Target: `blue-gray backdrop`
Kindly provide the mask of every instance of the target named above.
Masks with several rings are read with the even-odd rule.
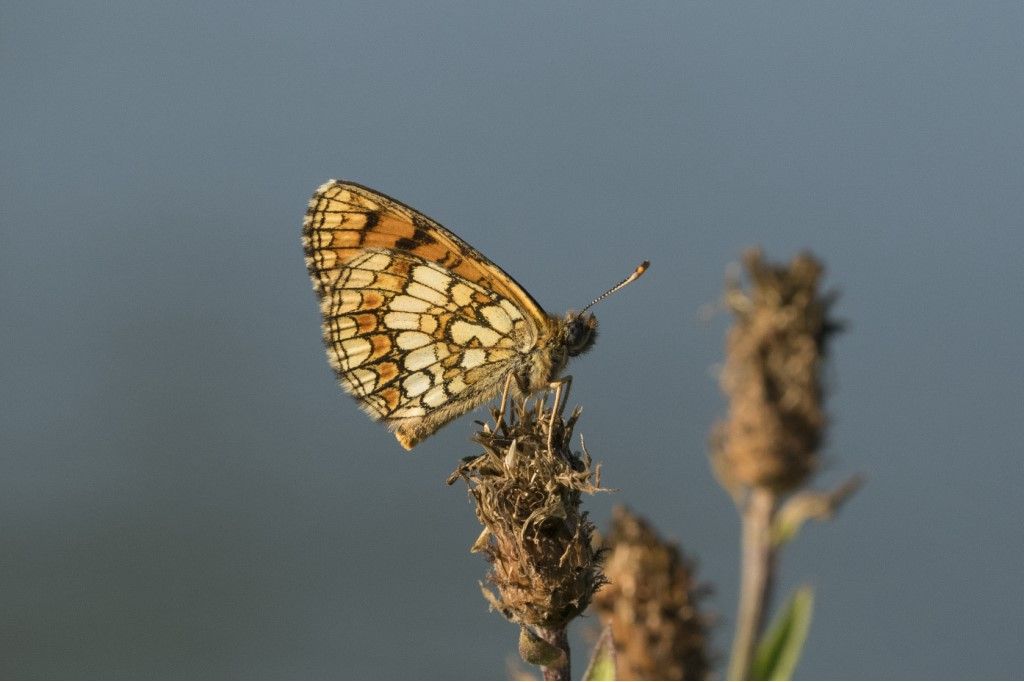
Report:
[[[999,677],[1024,675],[1022,567],[1022,256],[1024,252],[1024,5],[1017,3],[554,4],[540,3],[5,3],[0,6],[0,454],[0,674],[31,677],[498,677],[514,657],[516,630],[486,609],[477,585],[486,564],[468,550],[479,530],[463,489],[442,484],[460,456],[474,453],[467,417],[408,454],[339,391],[322,355],[318,316],[298,242],[309,192],[329,177],[345,177],[379,188],[437,218],[509,270],[552,312],[583,304],[649,257],[650,275],[600,306],[603,333],[596,350],[574,364],[574,398],[587,409],[580,427],[616,493],[585,501],[601,524],[615,501],[630,503],[699,558],[701,578],[715,585],[716,648],[727,652],[736,594],[738,521],[705,462],[707,429],[724,408],[714,380],[727,319],[704,322],[699,311],[719,295],[724,267],[753,243],[780,259],[808,247],[826,260],[849,330],[835,345],[830,406],[834,417],[821,485],[863,471],[869,483],[835,522],[810,528],[782,560],[783,590],[807,580],[818,587],[817,610],[800,675],[810,677]]]

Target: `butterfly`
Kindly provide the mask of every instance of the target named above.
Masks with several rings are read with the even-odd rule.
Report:
[[[645,260],[630,276],[582,310],[559,317],[547,314],[529,293],[489,259],[431,218],[375,190],[348,181],[332,180],[317,188],[308,204],[302,236],[307,267],[319,301],[328,360],[343,387],[371,417],[387,425],[407,450],[445,425],[502,392],[502,408],[512,383],[525,394],[554,387],[556,407],[563,387],[567,391],[571,377],[560,376],[569,358],[587,351],[596,340],[597,320],[587,309],[640,276],[650,264]]]

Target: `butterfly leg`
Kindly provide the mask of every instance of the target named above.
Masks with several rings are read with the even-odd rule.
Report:
[[[555,391],[551,414],[549,419],[548,430],[547,444],[549,455],[553,454],[553,442],[554,426],[556,415],[561,417],[567,403],[572,381],[572,376],[565,376],[557,380],[549,383],[549,388]]]
[[[505,380],[497,417],[495,423],[495,434],[503,423],[503,422],[512,381],[513,381],[515,375],[513,371],[509,373]]]

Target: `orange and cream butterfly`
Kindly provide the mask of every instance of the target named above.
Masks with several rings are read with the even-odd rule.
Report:
[[[525,394],[555,387],[555,406],[571,377],[560,377],[568,359],[589,349],[596,339],[597,319],[586,311],[597,302],[640,276],[649,265],[644,261],[632,275],[579,312],[570,312],[563,318],[549,315],[517,282],[471,246],[427,216],[376,191],[351,182],[331,180],[318,188],[309,203],[303,226],[303,242],[307,265],[320,305],[327,356],[342,385],[370,416],[391,428],[402,446],[409,449],[454,419],[493,398],[504,388],[503,401],[512,383]]]

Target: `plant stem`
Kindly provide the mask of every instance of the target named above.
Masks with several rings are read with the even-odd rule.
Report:
[[[747,499],[742,518],[742,549],[741,584],[735,634],[728,674],[730,680],[749,680],[751,667],[769,604],[773,580],[775,554],[771,536],[772,521],[777,503],[776,494],[765,488],[754,488]]]
[[[558,664],[550,666],[540,666],[544,680],[570,680],[570,649],[567,636],[566,627],[557,628],[537,628],[536,633],[549,644],[561,650],[564,654],[562,659]]]

